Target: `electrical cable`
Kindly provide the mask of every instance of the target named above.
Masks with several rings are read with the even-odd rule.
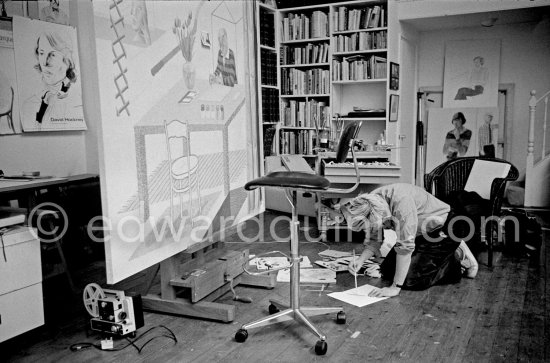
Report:
[[[175,335],[170,329],[163,325],[158,325],[150,328],[132,340],[126,337],[128,344],[118,348],[106,349],[102,349],[101,345],[88,342],[75,343],[70,346],[70,350],[74,352],[82,350],[93,347],[99,350],[112,352],[116,351],[120,351],[127,348],[127,347],[132,346],[140,353],[146,345],[155,339],[165,337],[173,340],[176,345],[178,341]],[[166,330],[170,333],[169,335],[165,333],[155,336],[151,338],[144,343],[140,347],[136,345],[136,342],[144,337],[148,333],[157,328],[162,328]]]

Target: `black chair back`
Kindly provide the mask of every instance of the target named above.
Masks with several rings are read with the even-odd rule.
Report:
[[[341,163],[345,162],[350,148],[350,141],[355,138],[360,128],[361,123],[357,122],[347,122],[341,135],[339,142],[337,146],[336,155],[336,162]]]

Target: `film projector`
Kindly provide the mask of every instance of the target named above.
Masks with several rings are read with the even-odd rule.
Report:
[[[122,291],[102,289],[97,283],[90,283],[85,288],[83,292],[83,299],[85,307],[88,312],[92,317],[90,322],[92,330],[116,336],[124,336],[130,334],[135,334],[136,330],[144,325],[141,295],[128,296]]]

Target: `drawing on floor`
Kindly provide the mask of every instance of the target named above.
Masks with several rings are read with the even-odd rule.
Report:
[[[443,104],[444,108],[461,107],[496,107],[498,99],[498,89],[500,62],[500,40],[496,39],[486,40],[464,40],[448,41],[445,45],[445,55]]]
[[[20,112],[23,131],[50,131],[87,130],[83,109],[79,58],[78,53],[78,47],[75,28],[68,26],[15,16],[13,20],[13,30],[17,83],[19,92]]]
[[[110,224],[106,249],[108,282],[112,283],[134,274],[187,248],[234,224],[251,213],[243,185],[252,177],[254,157],[247,147],[254,138],[246,105],[244,75],[246,51],[244,29],[244,1],[146,1],[142,4],[147,10],[147,21],[150,33],[150,44],[120,36],[122,29],[114,30],[110,21],[130,16],[132,1],[93,1],[98,73],[106,76],[99,79],[102,121],[102,198],[104,213]],[[226,33],[235,40],[229,47],[233,53],[235,74],[232,86],[225,85],[220,72],[221,83],[210,81],[218,55],[218,36],[221,20],[213,21],[216,13],[218,18],[231,14],[231,29]],[[202,46],[200,34],[213,34],[211,48]],[[225,9],[220,15],[215,9]],[[112,79],[122,82],[114,85]]]

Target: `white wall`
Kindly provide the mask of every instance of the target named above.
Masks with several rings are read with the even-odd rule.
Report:
[[[496,26],[489,28],[478,27],[449,29],[420,32],[418,79],[418,87],[436,86],[443,87],[444,57],[445,42],[451,40],[484,39],[501,39],[501,63],[499,83],[513,83],[515,87],[514,105],[512,132],[505,140],[509,149],[509,160],[520,170],[524,169],[527,150],[528,124],[528,102],[531,90],[535,89],[540,94],[550,89],[550,32],[535,32],[535,23],[517,24]]]

